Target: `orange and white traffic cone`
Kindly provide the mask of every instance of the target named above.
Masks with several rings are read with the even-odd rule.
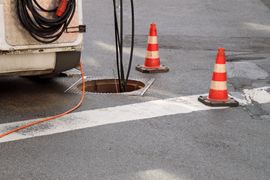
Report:
[[[159,49],[158,40],[156,24],[152,23],[150,26],[150,30],[149,34],[148,39],[147,51],[144,65],[138,65],[136,66],[136,70],[137,70],[144,73],[155,73],[168,72],[169,70],[169,68],[163,65],[161,65],[160,60],[159,53]]]
[[[219,48],[218,51],[217,57],[212,79],[211,86],[209,93],[209,96],[200,96],[198,100],[204,104],[210,106],[216,107],[225,106],[235,107],[239,106],[239,103],[235,100],[234,99],[229,97],[227,87],[227,82],[226,63],[225,51],[223,48]]]

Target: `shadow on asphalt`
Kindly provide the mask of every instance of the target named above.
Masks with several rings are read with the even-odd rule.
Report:
[[[0,94],[1,97],[0,102],[0,123],[5,123],[40,118],[50,116],[57,114],[66,110],[75,104],[78,100],[77,95],[63,93],[68,86],[65,78],[60,78],[48,80],[35,79],[12,77],[5,77],[0,79],[0,85],[1,83]]]

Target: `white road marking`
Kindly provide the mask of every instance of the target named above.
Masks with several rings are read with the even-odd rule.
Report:
[[[270,32],[270,26],[268,25],[259,24],[253,23],[244,23],[245,25],[246,26],[251,29],[263,31]]]
[[[251,104],[253,100],[254,101],[258,103],[261,104],[269,103],[270,101],[270,93],[267,92],[267,89],[270,89],[266,87],[265,88],[261,88],[248,90],[244,90],[244,94],[247,101],[247,104]]]
[[[240,105],[244,106],[254,103],[252,102],[256,102],[260,104],[270,103],[270,93],[266,91],[270,89],[270,86],[266,87],[264,87],[252,89],[245,89],[243,90],[243,94],[239,93],[230,93],[233,94],[235,100],[236,99],[240,104]]]
[[[173,98],[169,99],[152,101],[141,103],[106,108],[86,111],[70,114],[62,118],[26,129],[17,133],[15,133],[1,139],[0,138],[0,143],[13,141],[55,134],[71,131],[88,128],[110,124],[140,120],[172,115],[181,114],[185,114],[200,111],[204,111],[218,109],[225,109],[223,108],[214,108],[206,106],[198,102],[197,97],[198,99],[199,95],[195,95],[193,96],[189,96]],[[252,92],[258,95],[254,96],[249,96],[245,93],[243,97],[256,98],[252,100],[265,103],[270,103],[270,94],[266,91],[269,87],[265,88],[254,89],[246,92]],[[0,133],[6,132],[8,130],[30,122],[35,121],[36,120],[28,120],[30,121],[16,122],[14,123],[0,124]],[[267,96],[262,102],[259,93],[263,91],[263,96]],[[245,100],[241,100],[242,104],[248,104],[250,99]]]

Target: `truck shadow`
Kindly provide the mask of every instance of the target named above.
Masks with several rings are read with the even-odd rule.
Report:
[[[11,77],[0,78],[0,117],[0,123],[6,123],[39,118],[50,116],[54,115],[65,110],[69,108],[67,105],[71,106],[75,104],[77,99],[79,99],[75,97],[80,95],[64,93],[68,86],[65,78],[48,79],[44,79]]]

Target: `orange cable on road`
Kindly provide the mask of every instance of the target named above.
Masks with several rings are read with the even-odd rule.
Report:
[[[27,128],[43,123],[49,121],[54,120],[58,118],[62,117],[74,111],[79,108],[82,104],[85,96],[85,79],[83,70],[82,65],[82,63],[80,63],[80,67],[82,82],[82,94],[79,102],[76,106],[65,112],[64,113],[49,117],[33,122],[27,124],[8,131],[4,133],[0,134],[0,139],[11,134]]]

